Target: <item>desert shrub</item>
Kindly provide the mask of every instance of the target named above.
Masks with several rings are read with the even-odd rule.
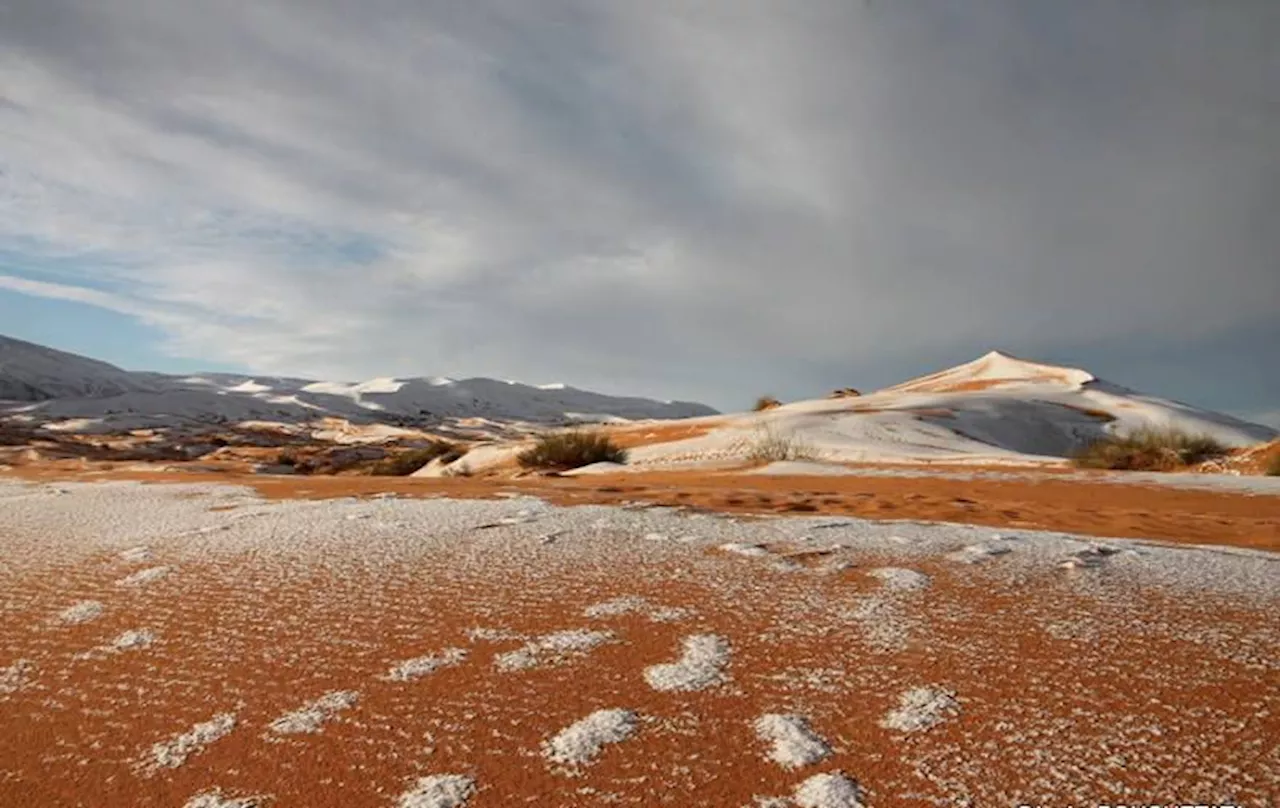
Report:
[[[475,474],[469,463],[463,462],[450,466],[444,470],[444,476],[452,478],[458,477],[463,478],[470,478]]]
[[[1266,475],[1271,476],[1280,476],[1280,453],[1276,453],[1271,459],[1264,470]]]
[[[369,474],[379,476],[407,476],[419,470],[433,460],[441,458],[447,463],[455,461],[464,455],[462,449],[455,444],[445,441],[436,441],[425,447],[410,450],[393,455],[377,462],[370,467]]]
[[[289,449],[279,451],[276,461],[277,465],[294,467],[298,461],[296,454],[293,450]]]
[[[747,458],[753,462],[773,462],[818,459],[818,452],[812,445],[798,438],[793,433],[781,431],[771,423],[761,423],[756,428],[751,438],[747,440],[745,447]]]
[[[753,411],[759,412],[775,408],[781,406],[781,402],[776,398],[770,395],[764,395],[757,399],[753,407]]]
[[[625,463],[628,452],[615,445],[606,434],[591,430],[571,429],[542,436],[536,444],[518,455],[516,460],[525,468],[564,470],[576,468],[601,462]]]
[[[1072,461],[1078,467],[1103,469],[1165,471],[1174,470],[1228,454],[1230,449],[1209,436],[1192,434],[1173,428],[1145,427],[1123,435],[1109,435],[1083,446],[1072,455]]]

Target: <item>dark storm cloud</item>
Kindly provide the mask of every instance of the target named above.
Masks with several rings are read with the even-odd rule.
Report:
[[[1268,2],[649,2],[265,2],[229,5],[168,0],[18,0],[0,12],[0,249],[59,259],[60,275],[0,279],[8,288],[111,306],[164,328],[175,352],[274,371],[346,377],[434,372],[493,375],[698,398],[729,407],[765,387],[810,394],[889,367],[908,368],[991,346],[1050,356],[1124,343],[1197,345],[1273,319],[1280,299],[1280,241],[1273,215],[1280,206],[1279,4]],[[1253,345],[1259,369],[1271,352]]]

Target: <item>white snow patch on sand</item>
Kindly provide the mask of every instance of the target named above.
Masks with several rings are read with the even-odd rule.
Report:
[[[1013,549],[1005,544],[985,543],[966,546],[947,555],[948,559],[959,563],[970,564],[981,563],[997,556],[1010,553]]]
[[[683,652],[681,658],[675,662],[651,666],[645,669],[643,676],[652,688],[662,691],[696,691],[721,683],[727,679],[723,671],[730,659],[730,646],[727,640],[719,635],[690,635],[683,640]]]
[[[953,692],[934,687],[917,687],[903,693],[900,697],[899,706],[890,712],[881,720],[880,725],[885,728],[904,732],[914,732],[926,730],[940,723],[959,712],[959,705]]]
[[[144,769],[152,771],[164,768],[177,768],[183,765],[190,756],[199,752],[212,743],[224,737],[234,729],[236,722],[236,717],[228,712],[216,716],[209,721],[194,725],[189,731],[168,741],[154,744],[142,764]]]
[[[604,709],[597,711],[566,728],[543,745],[543,755],[552,762],[568,766],[581,766],[592,762],[600,753],[606,744],[618,743],[630,736],[638,726],[635,712],[623,709]]]
[[[794,799],[799,808],[862,808],[862,791],[856,782],[839,772],[815,775],[801,783],[794,792]]]
[[[260,797],[241,797],[235,798],[223,797],[220,791],[214,790],[199,794],[194,796],[184,804],[184,808],[258,808],[262,803]]]
[[[868,570],[868,574],[880,580],[886,589],[897,591],[906,591],[919,590],[929,586],[930,580],[928,576],[915,570],[893,567],[886,567]]]
[[[138,546],[124,551],[119,554],[119,558],[125,562],[134,563],[143,563],[151,560],[154,556],[150,548],[143,546]]]
[[[407,681],[427,675],[441,668],[457,665],[465,659],[468,652],[461,648],[449,648],[437,655],[427,655],[403,661],[389,671],[385,678],[392,681]]]
[[[158,580],[166,576],[171,572],[172,568],[167,566],[158,566],[140,570],[116,581],[116,586],[141,586]]]
[[[750,557],[760,557],[769,555],[767,550],[762,546],[754,544],[749,544],[734,542],[721,544],[718,549],[727,553]]]
[[[636,596],[624,596],[612,600],[594,604],[587,607],[582,614],[589,618],[600,618],[642,612],[648,609],[648,602],[643,598]]]
[[[587,607],[582,614],[588,618],[599,619],[630,614],[644,614],[651,622],[672,622],[680,620],[688,616],[687,610],[676,607],[665,607],[655,606],[639,596],[624,596],[612,600],[594,604]]]
[[[502,642],[527,639],[525,635],[503,628],[475,627],[466,630],[465,634],[472,643],[482,642]]]
[[[334,718],[338,713],[355,705],[359,698],[359,693],[352,691],[336,691],[327,694],[300,709],[282,716],[268,725],[271,732],[278,734],[318,733],[322,724]]]
[[[155,639],[155,633],[145,629],[125,631],[119,635],[104,649],[116,652],[122,652],[141,649],[149,646]]]
[[[26,659],[18,659],[12,664],[5,668],[0,670],[0,695],[6,695],[17,691],[25,686],[30,680],[30,674],[37,668],[33,661]]]
[[[396,804],[397,808],[461,808],[475,792],[475,780],[469,776],[453,774],[425,776],[418,779],[413,789],[401,795]]]
[[[566,657],[585,654],[614,638],[613,631],[593,631],[582,629],[574,629],[541,636],[531,641],[518,650],[498,655],[495,659],[495,664],[500,671],[512,671],[530,668],[543,664],[552,664],[563,661]]]
[[[69,625],[83,624],[94,620],[102,615],[104,608],[100,602],[87,600],[77,603],[61,612],[57,618],[59,622]]]
[[[768,754],[769,759],[788,769],[798,768],[819,762],[831,753],[830,745],[812,730],[807,719],[802,716],[790,714],[765,714],[756,719],[753,725],[758,738],[772,746]]]

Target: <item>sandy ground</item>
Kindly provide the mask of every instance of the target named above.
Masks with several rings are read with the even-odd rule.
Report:
[[[1122,482],[1132,475],[1069,472],[1063,470],[947,469],[896,468],[897,472],[915,476],[880,476],[896,469],[887,466],[866,470],[875,476],[795,477],[688,472],[632,473],[574,478],[549,477],[444,479],[309,476],[301,477],[135,470],[79,471],[73,462],[14,468],[0,477],[39,480],[131,480],[172,483],[215,481],[251,486],[263,496],[276,499],[366,497],[389,493],[399,496],[489,498],[507,491],[534,494],[559,504],[620,504],[642,502],[740,514],[816,513],[855,516],[866,519],[940,521],[995,527],[1065,531],[1089,536],[1143,538],[1194,544],[1221,544],[1280,551],[1280,496],[1237,491]],[[1158,482],[1157,474],[1142,479]],[[1267,481],[1272,478],[1234,478]]]
[[[1272,553],[1081,539],[1007,528],[874,522],[810,514],[763,520],[634,505],[561,508],[489,487],[492,501],[380,499],[268,500],[246,487],[0,481],[0,805],[181,807],[215,791],[226,805],[323,806],[869,805],[897,806],[1204,802],[1264,806],[1280,802],[1280,565]],[[1232,513],[1274,523],[1273,498],[1208,495],[1221,522]],[[357,494],[333,479],[259,480],[261,493]],[[798,716],[814,738],[761,738],[756,725],[766,715]],[[1109,514],[1139,488],[1099,486],[1086,501]],[[812,778],[837,771],[858,785],[843,790]],[[999,488],[977,488],[969,497],[996,508]],[[955,491],[936,490],[915,507],[940,507]],[[879,480],[819,481],[822,486],[889,485]],[[683,651],[692,636],[704,638],[702,657]],[[568,480],[540,480],[569,499]],[[785,492],[786,481],[768,480],[761,491]],[[707,502],[728,492],[707,481]]]

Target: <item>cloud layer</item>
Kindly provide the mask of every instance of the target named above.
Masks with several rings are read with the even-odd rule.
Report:
[[[482,374],[732,403],[757,391],[836,387],[830,370],[937,355],[960,344],[1036,353],[1105,340],[1204,339],[1274,317],[1280,296],[1280,232],[1272,218],[1280,203],[1280,117],[1273,94],[1280,83],[1280,5],[1270,2],[852,2],[504,1],[476,3],[311,0],[216,4],[185,0],[20,0],[0,11],[0,259],[0,287],[112,308],[162,329],[171,352],[281,373],[357,378],[378,374]]]

